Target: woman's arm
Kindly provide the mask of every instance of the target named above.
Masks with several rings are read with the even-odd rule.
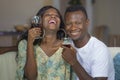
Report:
[[[34,52],[34,48],[33,43],[35,39],[35,37],[39,35],[39,34],[35,32],[39,32],[39,28],[32,28],[34,29],[30,29],[28,33],[28,37],[27,50],[27,57],[25,67],[25,77],[29,80],[36,80],[37,76],[37,66],[35,57]]]
[[[29,80],[36,80],[37,74],[37,69],[35,57],[34,55],[33,44],[31,44],[28,40],[27,49],[27,55],[25,67],[25,77]]]

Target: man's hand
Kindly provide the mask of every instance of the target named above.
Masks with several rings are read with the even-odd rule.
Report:
[[[66,62],[67,62],[71,65],[73,65],[77,62],[76,53],[75,49],[72,47],[69,48],[65,46],[61,46],[63,47],[63,51],[62,56]]]

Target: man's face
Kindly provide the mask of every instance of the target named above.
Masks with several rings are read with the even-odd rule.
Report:
[[[84,15],[82,11],[77,11],[73,12],[68,12],[65,16],[65,22],[66,28],[65,26],[67,34],[74,40],[76,40],[83,39],[88,32],[87,33],[88,29],[88,22],[89,22],[87,18],[86,20],[85,13]]]

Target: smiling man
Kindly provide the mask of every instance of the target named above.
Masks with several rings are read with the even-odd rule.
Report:
[[[72,57],[73,53],[69,52],[68,54],[63,54],[63,58],[70,64],[71,64],[73,69],[77,76],[77,80],[114,80],[114,68],[112,59],[109,51],[108,50],[107,46],[102,42],[88,33],[89,20],[87,14],[87,13],[84,7],[79,5],[74,5],[76,6],[71,6],[67,8],[64,16],[65,20],[65,24],[66,26],[65,28],[67,33],[72,40],[72,44],[75,49],[76,49],[77,53],[76,54],[75,53],[76,57]],[[70,60],[70,61],[68,60],[69,58]]]

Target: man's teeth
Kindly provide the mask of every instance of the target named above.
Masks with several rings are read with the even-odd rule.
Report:
[[[77,35],[79,33],[77,32],[71,32],[72,35]]]

